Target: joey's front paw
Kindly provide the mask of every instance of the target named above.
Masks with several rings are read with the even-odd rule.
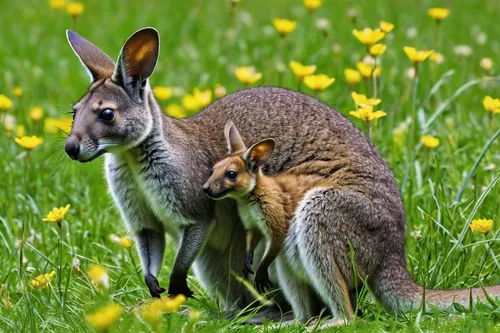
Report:
[[[149,274],[148,274],[146,275],[145,276],[145,281],[147,286],[148,286],[151,296],[159,298],[161,293],[167,291],[163,288],[159,286],[159,283],[157,279],[153,275]]]
[[[250,274],[254,274],[254,272],[252,268],[253,260],[253,253],[252,251],[248,251],[246,254],[244,262],[244,266],[243,273],[245,278],[248,279],[249,275]]]
[[[267,289],[268,290],[273,288],[273,286],[269,278],[268,272],[267,269],[258,269],[255,277],[254,284],[255,288],[261,293],[265,293]]]
[[[181,294],[187,297],[187,298],[192,297],[194,293],[190,290],[187,284],[187,280],[185,278],[179,279],[177,279],[171,278],[168,293],[169,295],[174,296]]]

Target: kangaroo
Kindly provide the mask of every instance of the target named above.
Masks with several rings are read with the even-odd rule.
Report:
[[[195,116],[187,119],[171,119],[163,113],[153,95],[149,82],[159,55],[159,35],[155,29],[145,28],[134,33],[123,45],[116,64],[96,46],[74,32],[67,30],[67,40],[92,80],[89,89],[73,107],[74,122],[64,148],[69,157],[80,162],[90,162],[103,154],[106,178],[111,195],[136,243],[140,257],[146,284],[152,296],[159,297],[164,290],[157,279],[163,260],[166,232],[179,240],[178,249],[170,275],[168,294],[193,295],[186,280],[191,265],[196,276],[212,297],[221,299],[227,311],[244,308],[255,299],[231,273],[244,271],[245,229],[238,216],[236,204],[231,198],[215,201],[203,194],[202,186],[209,177],[211,167],[225,156],[223,126],[232,118],[245,142],[256,142],[263,137],[272,137],[280,143],[264,170],[269,175],[285,171],[295,175],[313,175],[324,178],[329,187],[311,190],[301,202],[295,214],[295,221],[288,234],[295,235],[290,247],[322,288],[322,292],[335,296],[342,287],[334,277],[342,274],[348,290],[355,288],[348,242],[352,239],[358,274],[365,278],[378,299],[391,311],[404,311],[408,305],[422,302],[424,290],[411,279],[405,267],[405,216],[401,198],[391,172],[369,139],[347,119],[327,105],[312,97],[282,88],[262,87],[247,89],[230,94],[214,102]],[[469,291],[426,291],[424,298],[450,305],[453,301],[467,302]],[[498,286],[486,290],[496,297],[500,293]],[[472,289],[473,297],[482,297],[482,290]]]
[[[285,172],[275,175],[265,175],[262,170],[262,166],[270,159],[275,148],[275,141],[271,139],[264,139],[247,149],[232,121],[225,125],[225,134],[229,155],[214,165],[211,175],[203,187],[204,192],[212,199],[219,200],[229,197],[236,200],[240,217],[247,230],[247,251],[244,264],[244,277],[254,273],[251,267],[255,248],[264,234],[267,240],[266,250],[258,266],[254,281],[256,288],[262,293],[268,288],[272,287],[267,270],[283,249],[288,232],[293,222],[294,213],[305,196],[310,189],[328,187],[325,178],[312,175],[295,175]],[[307,321],[313,315],[308,286],[310,278],[302,274],[297,274],[297,270],[287,268],[286,258],[281,257],[278,266],[278,279],[287,299],[291,302],[295,317],[301,321]],[[302,292],[297,296],[297,287],[291,288],[285,276],[294,276],[295,283],[303,285]],[[345,303],[342,308],[349,319],[353,319],[353,310],[350,303]],[[328,302],[328,295],[320,294]],[[342,276],[337,276],[337,280],[342,280]],[[344,302],[349,302],[349,298],[344,298]]]

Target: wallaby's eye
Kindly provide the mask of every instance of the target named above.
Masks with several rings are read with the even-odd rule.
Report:
[[[227,173],[226,171],[225,177],[231,180],[235,180],[236,179],[238,174],[236,173],[238,172],[232,171],[228,171]]]
[[[212,169],[211,167],[209,170],[210,175],[212,175],[214,171],[213,167]]]
[[[113,109],[108,108],[103,110],[102,110],[99,116],[99,119],[108,122],[112,122],[115,117],[115,113]]]

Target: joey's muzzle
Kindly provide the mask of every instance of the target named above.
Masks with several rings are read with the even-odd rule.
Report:
[[[65,150],[67,154],[71,159],[76,160],[77,160],[79,152],[80,152],[80,141],[76,136],[72,135],[70,135],[67,139],[65,145]]]

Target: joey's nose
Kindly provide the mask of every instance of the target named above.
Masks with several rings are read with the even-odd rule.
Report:
[[[210,185],[207,183],[206,182],[203,186],[203,188],[202,188],[205,193],[208,193],[210,189]]]
[[[65,150],[67,154],[71,159],[76,160],[78,156],[80,148],[80,146],[78,138],[74,136],[70,136],[66,141],[65,146]]]

